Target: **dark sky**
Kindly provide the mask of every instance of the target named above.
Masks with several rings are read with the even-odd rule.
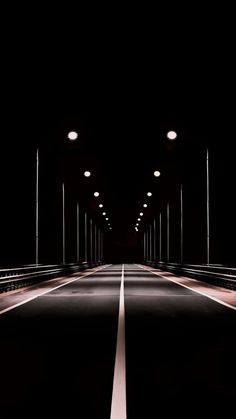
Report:
[[[223,48],[223,39],[214,38],[214,42],[202,29],[202,37],[188,25],[189,43],[178,35],[177,25],[168,38],[163,35],[151,36],[152,25],[146,36],[131,36],[133,31],[117,32],[115,37],[109,41],[108,33],[100,39],[94,36],[89,40],[88,32],[76,37],[62,29],[47,32],[48,28],[35,29],[31,21],[29,32],[20,29],[6,55],[2,88],[1,190],[1,218],[2,246],[0,263],[25,263],[34,259],[35,154],[36,148],[40,148],[41,238],[42,258],[48,261],[52,251],[54,260],[58,260],[60,252],[61,182],[65,181],[67,194],[68,234],[72,231],[68,254],[69,259],[74,260],[74,203],[80,199],[98,225],[105,227],[104,220],[101,216],[92,197],[95,188],[100,190],[112,224],[110,253],[123,257],[128,252],[140,255],[140,242],[142,234],[134,235],[133,228],[146,192],[151,188],[153,192],[152,204],[146,212],[142,233],[159,211],[163,211],[168,200],[173,203],[172,218],[178,217],[178,190],[181,180],[186,186],[186,241],[196,244],[185,248],[189,260],[204,261],[205,231],[204,211],[205,199],[205,150],[208,145],[211,155],[212,227],[214,245],[212,251],[216,262],[231,263],[235,262],[235,253],[230,243],[235,231],[235,213],[234,195],[235,181],[234,164],[235,136],[234,127],[235,115],[233,101],[235,90],[229,43]],[[79,130],[79,142],[71,145],[65,140],[69,129]],[[176,129],[179,137],[175,144],[167,144],[166,135],[168,129]],[[173,258],[178,259],[178,227],[173,227]],[[94,172],[89,184],[84,181],[81,173],[89,166]],[[157,168],[161,169],[160,185],[156,184],[151,173]]]

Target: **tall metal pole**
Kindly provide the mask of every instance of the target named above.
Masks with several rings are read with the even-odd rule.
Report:
[[[144,245],[144,254],[143,252],[144,258],[144,262],[146,259],[146,234],[144,231],[144,239],[143,237]]]
[[[159,218],[159,262],[161,261],[162,257],[162,215],[160,211]]]
[[[150,261],[152,261],[152,231],[151,227],[152,227],[150,223],[150,230],[149,228],[150,233],[149,237],[150,245],[149,251]]]
[[[97,263],[97,228],[95,223],[94,228],[94,259],[96,265]]]
[[[169,246],[169,201],[167,204],[167,264],[169,261],[169,249],[170,251]]]
[[[153,227],[153,257],[155,263],[156,260],[156,221],[154,218]]]
[[[79,230],[80,226],[79,221],[80,220],[79,213],[79,204],[77,201],[77,263],[81,262],[80,261],[80,249],[79,236],[80,232]]]
[[[102,261],[101,260],[101,248],[100,243],[101,245],[100,241],[101,241],[100,235],[101,235],[100,229],[98,229],[98,262]]]
[[[63,264],[65,264],[65,190],[64,183],[62,183],[62,193],[63,209]]]
[[[209,216],[209,152],[207,148],[206,157],[206,165],[207,183],[207,263],[209,266],[210,252],[210,233]]]
[[[85,211],[85,217],[84,219],[85,223],[84,228],[85,238],[84,242],[85,246],[85,250],[84,254],[85,258],[85,262],[87,262],[87,214]]]
[[[101,259],[103,262],[103,250],[104,252],[103,247],[104,243],[103,242],[103,233],[101,233]]]
[[[146,261],[150,260],[149,259],[149,233],[147,228],[146,235]]]
[[[181,215],[181,264],[183,264],[183,186],[181,183],[180,194],[180,199]]]
[[[146,236],[146,247],[147,261],[149,260],[149,230],[147,227]]]
[[[37,149],[36,156],[36,265],[38,265],[39,259],[39,149]]]
[[[90,262],[93,263],[93,222],[91,218],[90,221]]]

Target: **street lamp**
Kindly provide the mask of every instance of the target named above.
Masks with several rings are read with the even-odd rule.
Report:
[[[39,243],[39,149],[37,149],[36,154],[36,265],[38,265]]]
[[[170,140],[175,140],[177,137],[177,133],[174,131],[169,131],[167,134],[167,138]]]
[[[207,194],[207,200],[206,204],[207,208],[207,265],[209,265],[210,253],[210,223],[209,204],[209,152],[207,147],[206,154],[206,170]]]
[[[62,184],[62,192],[63,208],[63,264],[65,264],[65,192],[64,181]]]
[[[40,166],[39,162],[40,158],[40,152],[38,147],[36,150],[36,175],[35,196],[35,200],[36,204],[35,209],[35,259],[36,267],[39,263],[39,197],[39,174]],[[65,202],[66,198],[66,188],[64,180],[61,185],[62,199],[62,263],[65,264],[66,262],[66,220],[65,216],[66,208]],[[79,202],[77,202],[76,214],[76,218],[77,246],[77,250],[76,254],[77,258],[77,264],[80,260],[80,209]],[[99,229],[94,225],[95,235],[95,240],[97,240],[97,234],[98,232],[99,250],[99,256],[103,255],[102,254],[102,249],[103,237]],[[87,261],[88,254],[87,253],[87,246],[88,242],[87,233],[87,229],[88,219],[87,212],[85,212],[85,221],[84,219],[85,227],[85,261]],[[67,135],[67,139],[71,141],[75,141],[78,137],[78,133],[74,131],[70,131]],[[88,169],[84,173],[84,177],[90,177],[91,173]],[[95,191],[94,194],[95,198],[99,196],[99,192]]]
[[[70,131],[67,136],[69,140],[74,141],[78,138],[78,133],[75,131]]]

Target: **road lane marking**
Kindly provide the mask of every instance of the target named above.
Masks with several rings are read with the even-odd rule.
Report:
[[[29,302],[50,292],[67,285],[77,280],[87,276],[91,275],[96,272],[106,268],[108,266],[106,265],[107,266],[103,267],[96,269],[96,270],[72,279],[65,283],[52,288],[34,296],[20,302],[4,309],[0,311],[0,315],[1,315],[18,307]]]
[[[136,265],[140,268],[147,271],[152,273],[158,276],[162,277],[167,280],[171,281],[177,284],[201,295],[213,300],[214,301],[231,309],[236,310],[236,307],[229,304],[219,299],[208,294],[190,287],[179,282],[173,279],[168,278],[163,275],[160,274],[145,267],[143,267],[139,265]],[[191,280],[191,278],[187,278],[190,280]],[[193,279],[193,281],[197,281],[195,280]]]
[[[110,419],[127,419],[126,408],[126,371],[125,348],[125,319],[124,296],[124,263],[122,266],[122,271],[120,291],[119,311],[118,326],[117,340],[116,355],[114,372],[113,387],[111,409],[111,414]]]

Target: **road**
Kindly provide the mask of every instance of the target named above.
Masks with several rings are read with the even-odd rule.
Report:
[[[186,417],[212,416],[221,412],[227,418],[233,415],[236,391],[235,381],[236,373],[236,339],[235,335],[236,311],[234,306],[226,306],[203,294],[195,280],[195,289],[173,282],[173,274],[153,272],[143,266],[127,264],[102,267],[71,276],[59,284],[54,279],[49,288],[38,284],[33,295],[31,286],[25,292],[6,294],[0,298],[0,324],[1,386],[0,390],[1,418],[23,415],[25,417],[59,416],[86,419],[153,419],[179,416]]]

